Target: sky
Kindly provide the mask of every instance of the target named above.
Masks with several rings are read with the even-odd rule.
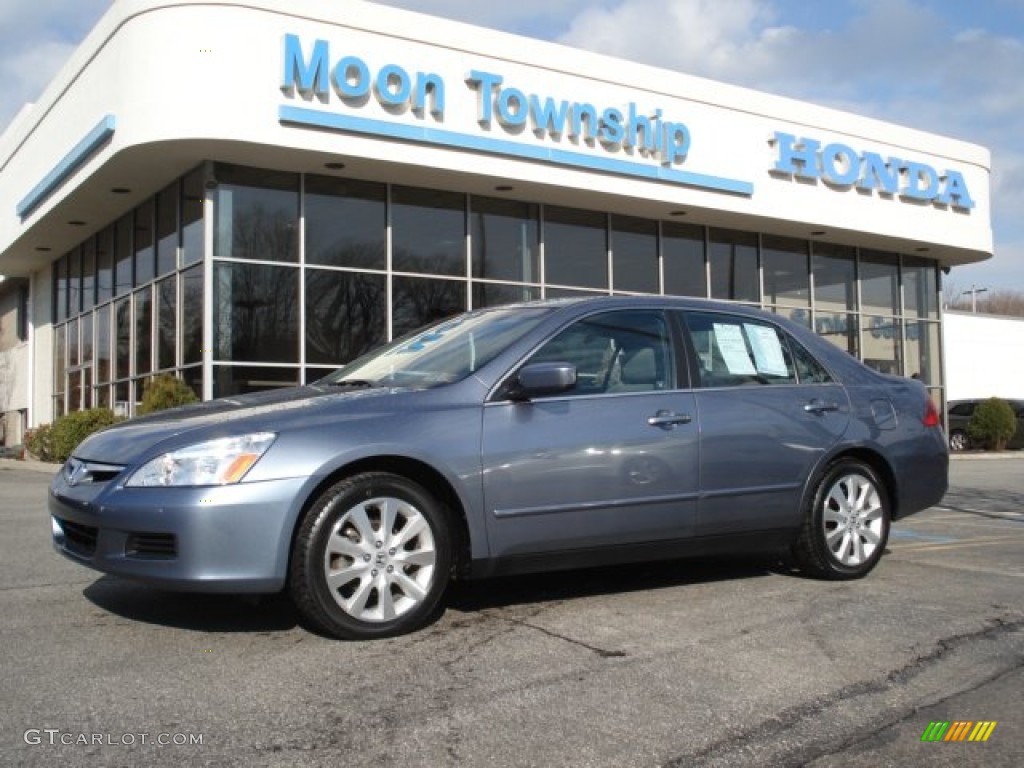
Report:
[[[992,151],[992,219],[996,257],[982,264],[954,268],[945,282],[954,288],[1024,291],[1024,0],[605,0],[516,0],[512,2],[475,2],[471,0],[377,0],[385,4],[547,40],[832,107],[980,144]],[[33,102],[113,0],[0,0],[0,126],[6,126],[25,102]]]

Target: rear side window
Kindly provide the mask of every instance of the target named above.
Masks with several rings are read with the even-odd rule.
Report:
[[[796,341],[790,338],[790,345],[800,384],[832,383],[833,379],[826,369],[808,352]]]
[[[797,366],[786,336],[774,326],[751,319],[720,314],[686,313],[686,323],[697,357],[700,384],[703,388],[754,385],[793,384],[798,382]],[[809,379],[827,374],[805,351],[801,350],[802,356],[800,364]]]
[[[974,412],[974,403],[962,403],[951,408],[949,414],[962,417],[969,417]]]

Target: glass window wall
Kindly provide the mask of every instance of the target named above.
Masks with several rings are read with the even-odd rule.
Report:
[[[599,212],[549,206],[544,209],[543,233],[545,262],[545,282],[550,285],[576,286],[607,291],[609,286],[608,269],[607,216]]]
[[[711,229],[709,239],[709,257],[711,281],[711,298],[746,302],[758,302],[760,297],[758,273],[757,248],[757,235],[752,233],[718,229]]]
[[[134,286],[133,245],[132,247],[133,213],[128,213],[117,222],[115,228],[114,252],[115,264],[115,277],[114,296],[121,296],[130,291]]]
[[[179,237],[178,207],[180,195],[179,184],[175,182],[158,194],[156,205],[156,275],[161,276],[169,274],[177,268],[177,261]]]
[[[434,190],[395,186],[391,193],[392,269],[397,272],[428,273],[443,275],[466,275],[466,197],[461,194]]]
[[[135,286],[142,285],[152,280],[155,276],[155,254],[154,225],[155,205],[153,199],[149,199],[136,209],[134,219],[134,233],[133,240],[135,271]]]
[[[472,251],[472,276],[477,279],[514,282],[531,284],[540,283],[539,206],[515,201],[473,197],[470,202],[470,231]]]
[[[387,341],[387,280],[384,274],[350,272],[332,270],[308,269],[305,278],[305,326],[306,362],[310,364],[340,366]]]
[[[205,187],[202,167],[184,177],[182,183],[181,220],[182,265],[187,266],[201,261],[204,254],[204,231],[203,222],[205,195]]]
[[[173,275],[158,282],[156,286],[156,321],[157,325],[156,342],[157,370],[164,370],[173,369],[177,364],[177,277]]]
[[[658,250],[658,225],[656,221],[631,217],[613,216],[611,226],[611,246],[613,261],[613,289],[617,292],[650,293],[657,294],[660,288],[660,276]]]
[[[305,182],[304,212],[306,264],[374,270],[386,270],[386,199],[387,189],[385,185],[323,176],[307,176]]]
[[[810,272],[808,262],[808,241],[766,235],[762,237],[761,250],[764,278],[764,303],[772,305],[803,306],[810,306]]]
[[[887,254],[870,251],[861,251],[860,262],[861,309],[865,312],[893,315],[900,312],[898,269],[898,258],[893,254]]]
[[[937,266],[929,259],[673,221],[662,222],[607,213],[317,175],[310,176],[208,163],[187,174],[57,260],[53,272],[55,401],[59,411],[105,402],[128,413],[145,380],[156,371],[174,372],[202,393],[204,362],[214,367],[206,391],[227,394],[315,379],[391,338],[466,309],[534,299],[622,293],[706,296],[760,305],[812,328],[830,342],[881,371],[921,377],[941,400],[942,385]],[[204,322],[210,316],[213,347],[204,351]],[[204,244],[208,224],[213,236],[209,250]]]
[[[664,292],[669,295],[707,297],[708,293],[705,260],[705,228],[697,225],[671,222],[662,224],[662,238],[661,243],[664,278]]]
[[[201,363],[203,355],[204,277],[202,264],[181,272],[181,301],[182,305],[180,333],[180,343],[182,362],[186,365]]]
[[[216,262],[214,268],[214,356],[217,360],[294,363],[299,361],[299,271],[289,267],[233,262]]]
[[[299,175],[295,174],[218,164],[216,168],[217,183],[208,191],[212,193],[215,211],[213,257],[293,263],[298,261]]]

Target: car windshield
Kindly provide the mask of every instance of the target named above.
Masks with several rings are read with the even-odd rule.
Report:
[[[464,314],[415,332],[358,359],[320,380],[317,384],[356,387],[392,386],[431,387],[458,381],[478,370],[510,345],[534,328],[551,310],[545,306],[490,309]]]

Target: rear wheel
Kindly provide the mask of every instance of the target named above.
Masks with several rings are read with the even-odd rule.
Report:
[[[448,582],[451,560],[449,528],[444,509],[424,488],[406,478],[388,473],[370,472],[350,477],[328,488],[312,506],[301,523],[293,546],[289,583],[292,599],[300,613],[317,628],[340,639],[364,639],[397,635],[417,628],[427,622],[440,602]]]
[[[889,532],[891,515],[886,488],[876,472],[865,463],[849,458],[836,461],[827,468],[818,482],[808,507],[804,511],[804,518],[800,535],[792,550],[801,570],[810,575],[833,580],[855,579],[864,576],[877,564],[885,548]]]

